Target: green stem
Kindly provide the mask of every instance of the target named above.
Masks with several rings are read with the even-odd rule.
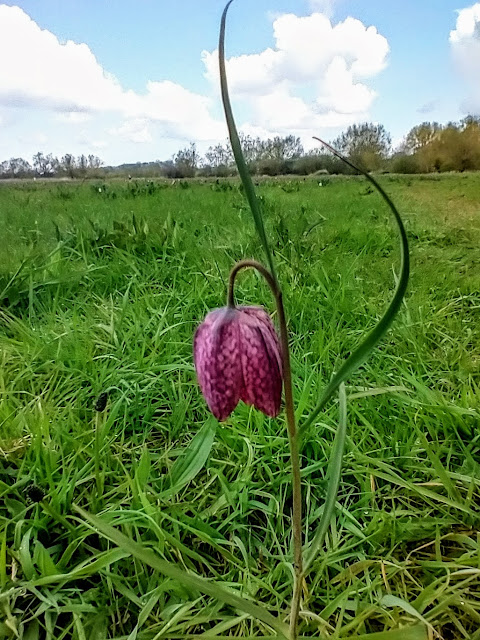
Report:
[[[234,307],[234,282],[239,271],[245,268],[254,268],[262,275],[267,282],[275,299],[280,330],[280,340],[282,353],[286,419],[289,439],[292,474],[293,503],[292,512],[292,524],[295,578],[290,619],[290,640],[296,640],[301,595],[304,572],[303,568],[302,545],[302,508],[300,462],[298,435],[295,418],[293,396],[290,356],[287,326],[281,290],[274,276],[260,263],[254,260],[242,260],[235,265],[230,273],[227,303],[229,307]]]
[[[222,100],[233,153],[235,160],[245,191],[246,196],[253,215],[255,225],[265,252],[270,272],[274,280],[277,281],[272,255],[266,235],[259,203],[257,198],[252,180],[242,152],[241,145],[234,119],[229,96],[225,65],[225,30],[226,16],[230,5],[233,0],[230,0],[223,11],[221,22],[219,41],[219,68]]]

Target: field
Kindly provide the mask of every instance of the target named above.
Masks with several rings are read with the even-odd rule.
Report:
[[[237,259],[263,256],[241,189],[234,180],[216,182],[0,183],[0,425],[0,639],[139,639],[197,637],[274,637],[268,626],[235,608],[161,573],[111,541],[76,510],[77,505],[180,568],[223,583],[285,620],[292,588],[289,451],[284,416],[274,421],[243,404],[221,425],[211,419],[196,382],[192,359],[192,332],[210,309],[225,305],[227,274]],[[325,543],[305,581],[301,635],[314,638],[350,638],[424,623],[431,638],[480,640],[480,174],[455,175],[378,178],[405,217],[412,253],[412,275],[405,303],[391,330],[367,363],[348,382],[348,438],[338,501]],[[258,189],[284,295],[291,337],[295,398],[299,420],[313,407],[327,381],[382,313],[394,289],[399,257],[397,236],[385,204],[361,177],[262,181]],[[307,437],[302,452],[306,544],[311,540],[323,508],[329,460],[338,419],[338,402],[332,401]],[[267,286],[250,271],[239,276],[238,301],[275,309]],[[109,394],[105,411],[95,411],[101,393]],[[406,628],[397,637],[407,640]]]

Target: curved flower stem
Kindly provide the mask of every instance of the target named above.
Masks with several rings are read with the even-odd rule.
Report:
[[[285,408],[289,440],[292,471],[293,504],[292,513],[292,522],[294,557],[295,579],[290,620],[290,634],[291,640],[297,640],[297,627],[303,579],[302,536],[302,512],[300,462],[298,435],[295,418],[293,398],[291,370],[287,325],[282,297],[282,293],[277,281],[267,268],[255,260],[242,260],[235,265],[230,273],[227,304],[230,308],[234,306],[234,283],[237,275],[243,268],[254,268],[262,275],[267,282],[275,299],[280,330],[280,338],[283,362],[283,370],[285,401]]]
[[[266,235],[261,209],[249,171],[244,156],[234,118],[230,101],[225,65],[225,34],[226,18],[228,10],[233,0],[230,0],[225,7],[222,15],[219,39],[219,68],[221,92],[225,115],[227,125],[233,153],[238,170],[245,190],[245,194],[252,212],[256,229],[264,249],[270,271],[275,280],[276,278],[274,264],[271,250]]]
[[[380,194],[392,212],[399,232],[401,263],[399,279],[392,299],[382,317],[362,342],[350,355],[330,381],[310,415],[299,427],[300,439],[306,433],[328,401],[343,382],[361,365],[365,362],[373,349],[383,337],[391,325],[402,304],[409,280],[410,262],[408,240],[406,230],[401,217],[392,200],[373,176],[352,162],[327,143],[314,135],[316,140],[326,147],[329,151],[348,165],[363,175],[375,188]]]

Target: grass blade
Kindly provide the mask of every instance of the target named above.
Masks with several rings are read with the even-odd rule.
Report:
[[[226,16],[229,8],[233,0],[230,0],[225,7],[222,15],[219,42],[219,61],[220,79],[222,100],[230,139],[235,160],[245,191],[246,196],[252,213],[257,231],[265,252],[269,269],[276,281],[276,277],[272,254],[268,242],[265,231],[260,205],[257,198],[252,180],[244,158],[231,106],[228,89],[225,65],[225,32]]]
[[[424,617],[409,603],[402,598],[400,598],[391,594],[386,594],[381,598],[380,604],[385,607],[397,607],[404,610],[405,612],[418,619],[422,622],[427,626],[428,624]]]
[[[406,291],[409,278],[410,267],[408,241],[405,228],[399,213],[388,195],[374,178],[368,173],[355,165],[325,142],[314,137],[325,146],[336,156],[366,177],[379,192],[391,210],[398,228],[400,239],[401,261],[401,272],[394,295],[387,309],[381,319],[357,349],[347,359],[325,389],[318,403],[312,411],[310,416],[298,427],[302,436],[311,425],[342,382],[346,380],[360,365],[364,363],[373,349],[383,337],[392,323],[400,307]]]
[[[329,465],[328,473],[329,477],[327,492],[323,512],[311,545],[305,555],[304,570],[306,572],[323,544],[334,510],[340,481],[347,426],[347,408],[345,387],[344,383],[340,383],[339,392],[339,422],[337,431],[335,437],[332,456]]]
[[[377,632],[375,633],[356,636],[356,640],[429,640],[429,636],[427,627],[418,625],[414,627],[406,627],[396,630]]]
[[[132,540],[113,527],[106,523],[100,518],[83,510],[74,504],[75,509],[85,521],[106,538],[148,566],[186,587],[215,598],[235,608],[240,610],[265,623],[277,632],[281,638],[288,639],[288,626],[275,617],[262,607],[217,583],[196,575],[188,573],[172,563],[160,558],[156,553]]]
[[[214,440],[218,423],[215,418],[210,417],[183,452],[175,462],[171,470],[170,477],[171,486],[164,492],[162,492],[161,497],[165,497],[176,494],[193,479],[201,470],[204,466],[210,453]]]
[[[418,625],[414,627],[404,627],[400,629],[377,632],[370,634],[357,635],[351,640],[429,640],[427,630],[423,627]],[[233,635],[219,635],[208,632],[199,634],[172,634],[168,636],[169,640],[231,640]],[[243,640],[278,640],[279,635],[264,635],[260,636],[256,635],[242,635]],[[300,635],[297,640],[318,640],[319,636]],[[122,638],[118,640],[128,640],[128,638]]]

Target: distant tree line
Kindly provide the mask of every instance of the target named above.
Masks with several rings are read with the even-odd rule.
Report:
[[[355,164],[367,170],[400,173],[419,173],[476,170],[480,170],[480,116],[469,115],[459,122],[450,122],[444,125],[434,122],[424,122],[412,128],[396,151],[392,149],[391,137],[382,124],[364,123],[351,125],[331,143]],[[116,167],[105,167],[101,159],[93,155],[75,157],[68,153],[59,160],[51,154],[45,155],[39,152],[33,156],[32,163],[20,158],[14,158],[0,163],[0,178],[59,177],[77,178],[109,176],[184,178],[202,176],[226,177],[235,175],[236,169],[232,151],[229,142],[212,145],[202,158],[194,143],[176,152],[170,160],[120,165]],[[299,138],[292,135],[264,140],[244,134],[240,136],[246,162],[252,174],[273,176],[284,174],[308,175],[316,173],[354,173],[352,169],[321,148],[306,152]]]
[[[419,173],[474,170],[480,169],[480,117],[469,115],[457,123],[451,122],[443,126],[436,122],[425,122],[412,128],[400,147],[391,159],[391,171],[403,173]]]
[[[41,152],[37,152],[33,157],[31,162],[22,158],[11,158],[0,163],[0,178],[6,179],[10,178],[29,178],[40,177],[44,178],[63,177],[73,178],[96,177],[101,175],[101,169],[104,163],[100,158],[92,154],[87,156],[83,155],[76,157],[71,154],[66,154],[59,159],[51,154],[45,154]]]

